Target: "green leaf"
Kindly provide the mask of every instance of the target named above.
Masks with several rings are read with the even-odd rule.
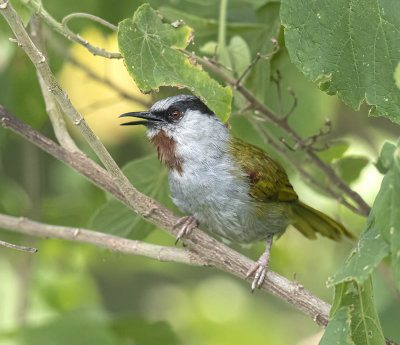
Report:
[[[120,51],[124,57],[126,66],[139,88],[144,92],[149,92],[162,86],[169,86],[186,87],[203,100],[208,106],[221,120],[226,121],[230,114],[231,109],[232,91],[228,86],[224,88],[199,67],[191,64],[187,58],[177,50],[186,48],[192,36],[192,29],[185,25],[176,28],[168,24],[164,24],[154,10],[147,4],[143,4],[136,11],[132,19],[126,19],[119,23],[118,38]]]
[[[400,40],[398,39],[400,30],[400,1],[355,0],[350,2],[346,0],[330,1],[298,0],[282,0],[281,13],[281,20],[285,28],[285,43],[292,61],[307,77],[317,83],[322,83],[325,91],[329,94],[336,94],[346,103],[350,105],[355,109],[359,108],[364,99],[375,108],[374,115],[387,117],[400,125],[400,90],[395,87],[393,74],[400,57]]]
[[[243,73],[250,63],[251,61],[250,52],[246,42],[241,36],[233,36],[230,41],[229,46],[227,47],[231,62],[232,62],[232,68],[238,77]]]
[[[323,336],[318,345],[354,345],[354,343],[351,339],[351,333],[350,324],[351,326],[350,317],[350,307],[343,307],[338,310],[334,316],[329,322],[326,328]]]
[[[379,264],[383,258],[387,256],[389,252],[389,245],[383,239],[378,228],[372,224],[372,221],[370,221],[361,235],[358,242],[349,255],[341,269],[335,274],[333,278],[329,278],[327,284],[329,287],[343,282],[355,280],[357,282],[361,284],[365,281]]]
[[[380,160],[384,166],[389,168],[381,184],[380,189],[373,206],[373,212],[375,216],[375,225],[380,231],[384,239],[390,244],[390,248],[392,261],[392,267],[395,280],[399,289],[400,289],[400,206],[400,140],[393,151],[390,144],[385,144]]]
[[[369,161],[367,158],[359,156],[346,156],[338,161],[335,165],[341,178],[348,184],[350,184],[356,180],[357,180],[360,175],[361,171],[366,167]]]
[[[206,54],[212,56],[216,51],[217,46],[217,42],[213,41],[208,41],[208,42],[201,47],[200,46],[200,51],[204,54]]]
[[[155,227],[154,225],[143,220],[130,209],[116,200],[112,199],[98,209],[93,216],[89,223],[89,228],[91,229],[121,237],[126,237],[130,236],[136,239],[144,239]],[[134,234],[131,233],[135,230]]]
[[[168,322],[162,321],[151,323],[139,317],[125,317],[115,321],[112,327],[114,331],[119,338],[119,344],[131,344],[144,345],[151,344],[174,345],[179,343],[178,339]]]
[[[378,160],[376,164],[376,167],[382,174],[386,174],[387,172],[390,168],[393,162],[393,157],[396,146],[393,144],[389,142],[385,142],[381,150],[381,152]]]
[[[268,23],[263,29],[253,34],[254,44],[249,44],[251,48],[251,52],[253,59],[258,52],[263,55],[271,53],[274,49],[274,46],[270,38],[277,38],[278,34],[278,29],[280,24],[279,15],[280,4],[275,2],[269,2],[259,8],[256,13],[259,22]],[[267,99],[267,95],[270,86],[271,68],[271,64],[270,60],[261,59],[252,69],[247,79],[246,83],[260,102],[265,103]]]
[[[348,149],[349,147],[350,146],[348,142],[344,141],[336,141],[330,145],[328,149],[321,152],[317,155],[323,160],[324,163],[329,164],[330,164],[335,160],[342,158],[344,154]]]
[[[30,20],[33,14],[33,11],[26,5],[24,4],[28,1],[24,0],[10,0],[11,3],[15,10],[18,14],[19,15],[24,26],[26,27]],[[37,0],[35,0],[36,2],[41,3],[41,1]]]
[[[343,307],[347,307],[350,311],[351,321],[351,338],[356,345],[385,345],[385,340],[382,331],[377,313],[375,309],[372,282],[371,277],[362,284],[360,284],[354,281],[339,284],[335,288],[335,297],[333,305],[331,309],[331,316],[333,320],[338,313],[342,314]]]
[[[113,345],[117,344],[112,333],[110,331],[100,310],[79,310],[81,311],[65,312],[60,316],[47,323],[23,328],[20,332],[20,342],[17,344],[28,345],[41,345],[46,344],[69,345],[86,345],[90,344],[103,345]]]
[[[93,216],[89,224],[91,229],[123,237],[129,237],[135,239],[142,239],[156,228],[152,223],[146,221],[115,199],[111,199],[99,208]],[[151,155],[144,158],[135,160],[129,163],[122,169],[126,176],[139,191],[155,199],[170,209],[177,210],[171,199],[168,181],[168,171],[166,167],[161,165],[157,158],[157,155]]]
[[[396,69],[395,70],[394,77],[396,85],[400,90],[400,61],[397,65]]]

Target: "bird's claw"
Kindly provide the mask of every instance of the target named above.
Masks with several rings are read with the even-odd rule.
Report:
[[[175,225],[174,228],[180,227],[180,229],[176,237],[175,245],[177,244],[182,237],[188,235],[198,224],[197,220],[193,217],[189,216],[185,216],[185,217],[180,218]]]
[[[270,256],[268,251],[268,253],[264,253],[258,260],[249,270],[246,275],[246,278],[250,277],[253,273],[254,274],[254,278],[253,279],[251,289],[252,287],[252,292],[254,292],[255,288],[260,288],[264,281],[266,274],[268,270],[269,260]]]

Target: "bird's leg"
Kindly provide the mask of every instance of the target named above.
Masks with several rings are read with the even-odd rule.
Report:
[[[198,223],[198,222],[194,217],[190,216],[185,216],[181,218],[180,218],[174,226],[174,228],[176,228],[180,227],[180,229],[176,237],[175,245],[177,244],[180,239],[184,236],[189,234],[192,230],[193,228],[197,227]]]
[[[267,241],[265,252],[261,255],[257,262],[253,265],[247,273],[246,278],[255,273],[254,278],[252,282],[252,291],[254,291],[256,287],[259,288],[262,284],[265,278],[269,263],[270,259],[270,250],[272,243],[273,239],[273,235],[269,235],[271,236],[268,236]]]

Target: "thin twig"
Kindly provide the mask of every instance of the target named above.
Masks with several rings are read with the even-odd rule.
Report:
[[[118,31],[118,27],[101,18],[91,14],[85,13],[71,13],[63,18],[61,24],[62,22],[62,25],[68,28],[68,23],[71,19],[76,18],[87,18],[91,20],[99,23],[109,28],[114,31]]]
[[[0,240],[0,245],[5,247],[17,250],[22,251],[33,253],[36,253],[38,250],[35,248],[23,246],[13,244],[3,241]],[[1,221],[0,223],[0,228],[1,226]]]
[[[27,0],[24,4],[40,17],[43,21],[53,29],[65,37],[69,40],[73,41],[85,47],[94,55],[102,56],[106,58],[114,59],[118,59],[122,58],[122,54],[118,53],[109,52],[102,48],[94,46],[80,36],[80,35],[73,32],[66,26],[56,20],[46,11],[42,5],[34,0]],[[6,0],[2,1],[6,3]]]
[[[292,95],[293,99],[293,104],[291,108],[284,116],[284,118],[288,119],[296,108],[298,103],[298,100],[296,96],[294,91],[290,88],[289,87],[287,91]]]
[[[251,70],[257,63],[260,59],[268,60],[274,55],[279,52],[280,48],[277,40],[273,38],[271,38],[271,40],[274,45],[274,50],[270,53],[262,55],[259,53],[257,53],[255,58],[254,58],[243,72],[236,81],[235,87],[236,85],[236,87],[240,84],[243,79]]]

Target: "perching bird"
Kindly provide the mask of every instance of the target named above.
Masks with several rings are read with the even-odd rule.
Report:
[[[316,238],[316,232],[338,241],[342,235],[353,237],[343,226],[325,214],[301,202],[289,181],[284,168],[261,149],[232,136],[229,130],[201,100],[196,97],[188,95],[179,95],[159,100],[147,111],[126,113],[119,117],[136,117],[144,120],[125,123],[121,125],[145,125],[150,140],[158,150],[158,158],[169,167],[169,183],[174,202],[186,216],[176,224],[181,227],[177,237],[177,241],[198,224],[205,224],[210,231],[230,241],[244,243],[267,240],[266,249],[257,262],[249,271],[247,275],[255,274],[251,289],[258,287],[263,283],[270,258],[270,249],[274,235],[280,237],[290,223],[308,238]]]

